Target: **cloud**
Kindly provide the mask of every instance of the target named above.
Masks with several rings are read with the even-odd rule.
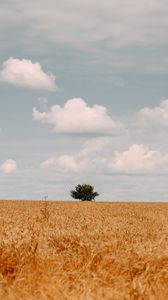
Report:
[[[74,98],[67,101],[63,107],[61,107],[58,105],[52,106],[50,112],[40,112],[35,106],[33,109],[33,114],[34,120],[44,123],[52,124],[54,127],[54,131],[58,133],[64,133],[85,134],[108,135],[117,135],[123,133],[123,128],[121,124],[116,122],[108,115],[106,107],[98,105],[94,105],[93,107],[88,106],[84,100],[80,98]]]
[[[20,60],[12,57],[7,60],[3,62],[2,69],[0,73],[0,80],[7,83],[22,87],[25,87],[41,89],[52,91],[56,90],[57,86],[56,87],[55,76],[51,74],[49,75],[45,73],[42,69],[42,68],[39,62],[34,63],[30,60],[24,59]]]
[[[167,27],[168,23],[167,16],[167,2],[164,0],[155,0],[146,2],[145,0],[125,0],[123,6],[123,0],[110,0],[98,1],[94,0],[90,1],[88,0],[79,2],[75,0],[70,0],[67,6],[67,1],[61,1],[58,6],[58,1],[50,0],[49,2],[45,0],[29,1],[29,6],[27,6],[25,1],[23,0],[19,2],[19,7],[21,14],[24,14],[25,20],[31,22],[30,31],[31,29],[33,36],[42,38],[56,43],[73,46],[80,48],[84,47],[88,48],[89,44],[98,43],[101,41],[109,47],[122,47],[136,45],[149,45],[164,42],[167,35]],[[17,4],[15,9],[17,12]]]
[[[41,163],[41,167],[44,168],[48,168],[54,165],[55,163],[55,159],[54,158],[50,158]]]
[[[168,10],[168,3],[164,0],[155,0],[146,2],[145,0],[125,0],[123,6],[123,0],[103,0],[105,1],[88,0],[79,2],[75,0],[64,1],[52,0],[30,0],[28,6],[26,0],[18,0],[14,7],[11,8],[10,1],[6,1],[0,13],[0,34],[6,42],[1,44],[1,48],[3,48],[4,52],[10,48],[18,53],[36,53],[37,49],[43,54],[48,53],[47,58],[53,65],[57,54],[58,59],[57,62],[62,67],[70,53],[72,53],[69,60],[72,69],[79,68],[79,64],[88,69],[88,63],[98,64],[107,70],[113,70],[115,75],[118,70],[132,69],[152,73],[167,73],[168,65],[166,50],[167,46]],[[126,83],[116,78],[112,78],[112,84],[122,86]],[[77,52],[72,49],[77,49],[82,55],[79,62]],[[54,51],[54,61],[51,61],[51,55]],[[158,51],[151,51],[152,47],[156,47]],[[6,41],[6,35],[11,37]],[[87,56],[85,60],[85,53]]]
[[[10,159],[6,160],[2,165],[1,163],[0,170],[4,173],[9,174],[15,172],[17,170],[17,166],[16,161],[12,159]]]
[[[73,155],[60,155],[50,158],[43,162],[42,161],[41,167],[45,168],[49,168],[54,167],[57,171],[61,173],[65,172],[84,174],[90,173],[97,174],[110,174],[116,175],[117,173],[122,174],[128,175],[147,174],[168,174],[168,153],[162,153],[161,151],[153,150],[142,144],[132,144],[128,149],[122,152],[117,152],[117,151],[110,153],[107,156],[104,152],[101,153],[101,157],[95,149],[91,149],[94,151],[82,151],[88,148],[82,147],[79,152]],[[101,150],[103,151],[103,147]]]
[[[59,156],[59,157],[57,161],[59,166],[65,168],[65,170],[75,172],[79,171],[78,170],[78,165],[74,157],[69,155],[63,155]]]
[[[103,168],[104,167],[107,160],[106,158],[100,158],[94,157],[96,158],[86,157],[87,156],[80,157],[79,154],[73,155],[66,154],[64,155],[63,155],[52,157],[41,163],[41,167],[46,169],[53,168],[59,172],[60,173],[64,173],[64,172],[84,174],[85,173],[97,173],[102,172]]]
[[[64,171],[77,172],[79,171],[79,167],[75,157],[71,155],[65,154],[67,155],[58,155],[54,157],[49,158],[41,163],[41,168],[47,169],[48,168],[54,167],[60,171]]]
[[[123,152],[117,152],[116,151],[115,156],[110,165],[111,169],[114,170],[124,173],[128,174],[135,173],[146,173],[153,172],[158,173],[168,171],[168,154],[164,154],[160,152],[155,150],[151,150],[147,147],[141,144],[133,144],[129,149]]]
[[[105,165],[107,159],[103,157],[103,155],[100,156],[105,149],[110,145],[111,139],[110,137],[101,137],[97,138],[94,138],[89,140],[84,143],[83,144],[80,150],[72,155],[66,154],[60,155],[56,155],[52,157],[50,157],[46,160],[41,163],[41,168],[50,169],[48,168],[53,168],[61,173],[66,171],[67,172],[77,173],[84,172],[99,172],[103,165]]]
[[[138,112],[138,117],[141,125],[148,126],[153,126],[153,125],[165,128],[168,128],[168,100],[165,100],[161,102],[160,105],[153,108],[146,107],[142,109]]]
[[[110,145],[111,139],[110,137],[97,137],[99,138],[94,138],[85,142],[82,147],[80,151],[79,152],[79,156],[87,156],[92,154],[95,155],[96,153],[100,153],[106,148]]]
[[[135,174],[168,174],[168,153],[163,153],[160,151],[151,149],[146,146],[142,144],[133,144],[126,150],[122,152],[114,151],[110,151],[110,144],[106,147],[109,148],[109,152],[106,156],[106,152],[102,152],[100,157],[95,151],[94,159],[89,153],[86,153],[85,160],[85,168],[82,170],[85,171],[103,173],[108,173],[113,174],[120,173],[128,175]],[[81,161],[80,159],[80,155],[78,155],[77,160],[80,166]]]

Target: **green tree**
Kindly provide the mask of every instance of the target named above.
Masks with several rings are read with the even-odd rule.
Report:
[[[75,189],[70,191],[71,197],[74,197],[72,198],[77,199],[83,201],[92,201],[96,197],[100,195],[98,193],[94,191],[94,187],[88,184],[81,184],[83,185],[78,184],[75,188]]]

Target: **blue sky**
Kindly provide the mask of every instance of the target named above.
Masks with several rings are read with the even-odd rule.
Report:
[[[78,183],[92,183],[100,194],[99,200],[126,201],[167,201],[168,191],[167,185],[168,173],[168,144],[167,140],[168,120],[168,91],[167,84],[168,66],[167,43],[168,29],[168,3],[164,0],[141,1],[125,0],[89,0],[82,1],[73,0],[59,1],[55,0],[17,1],[6,1],[0,4],[0,107],[0,146],[0,198],[9,199],[41,199],[45,194],[51,199],[70,199],[69,190]]]

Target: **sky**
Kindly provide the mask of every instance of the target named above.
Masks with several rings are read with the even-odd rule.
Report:
[[[98,201],[168,201],[168,101],[168,1],[162,0],[59,0],[5,0],[0,5],[0,199],[42,199],[47,195],[50,200],[70,200],[70,190],[80,183],[92,184],[99,193]]]

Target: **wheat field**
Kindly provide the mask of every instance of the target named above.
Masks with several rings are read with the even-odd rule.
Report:
[[[126,203],[54,202],[22,201],[0,201],[0,299],[7,300],[47,300],[80,299],[84,300],[105,299],[123,300],[132,299],[168,299],[168,203]]]

